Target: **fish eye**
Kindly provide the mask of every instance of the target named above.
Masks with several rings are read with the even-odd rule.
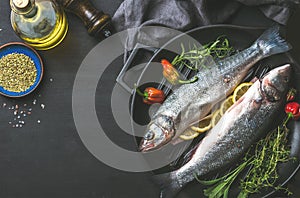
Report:
[[[155,136],[153,132],[147,132],[149,133],[145,134],[144,139],[149,140],[155,139],[154,138]]]
[[[286,84],[287,83],[289,82],[289,79],[286,75],[283,80]]]

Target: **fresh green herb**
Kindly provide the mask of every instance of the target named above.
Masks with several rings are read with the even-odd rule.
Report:
[[[204,190],[204,195],[210,198],[218,198],[222,197],[227,198],[229,190],[232,184],[236,179],[239,174],[248,166],[248,170],[245,177],[240,181],[240,192],[238,198],[245,198],[254,193],[258,193],[262,190],[268,188],[272,188],[276,190],[284,190],[286,193],[291,194],[289,190],[281,186],[276,184],[276,182],[279,177],[277,170],[279,164],[291,160],[290,153],[290,148],[287,144],[288,129],[286,126],[287,121],[291,118],[288,116],[286,120],[276,129],[272,131],[263,139],[258,142],[255,147],[254,151],[254,155],[250,155],[252,149],[249,149],[242,162],[238,167],[226,175],[222,177],[215,179],[207,181],[198,181],[207,186],[214,185]]]
[[[228,196],[229,190],[232,184],[235,180],[241,171],[245,170],[244,169],[248,164],[252,158],[251,158],[246,161],[245,161],[241,164],[235,169],[224,176],[219,178],[207,181],[205,181],[199,180],[196,176],[197,181],[204,185],[214,185],[204,190],[204,195],[210,198],[218,198],[223,196],[223,198],[227,198]]]
[[[223,36],[219,36],[215,41],[202,46],[198,46],[194,45],[193,47],[189,47],[189,51],[186,51],[184,46],[182,45],[181,44],[182,52],[182,53],[174,58],[172,62],[172,65],[177,65],[181,67],[185,66],[192,70],[197,70],[201,68],[202,67],[206,67],[212,59],[214,60],[221,59],[230,55],[234,52],[234,51],[233,47],[231,47],[228,39]]]
[[[287,145],[287,140],[288,128],[284,125],[281,127],[279,127],[274,131],[268,134],[266,138],[259,141],[256,146],[255,151],[254,157],[249,164],[251,168],[244,179],[240,183],[241,192],[238,197],[241,198],[246,198],[249,194],[258,193],[265,188],[273,188],[276,190],[285,190],[289,194],[291,192],[281,186],[276,184],[276,182],[279,177],[277,170],[278,164],[286,162],[290,160],[290,149]]]

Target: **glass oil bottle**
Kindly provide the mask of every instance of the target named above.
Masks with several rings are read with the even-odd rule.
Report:
[[[63,40],[66,35],[68,29],[68,25],[65,13],[54,1],[50,0],[10,0],[11,10],[12,8],[11,17],[11,24],[13,28],[17,35],[27,43],[38,50],[47,50],[52,48],[58,45]]]

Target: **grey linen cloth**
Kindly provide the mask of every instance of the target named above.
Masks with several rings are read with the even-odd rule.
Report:
[[[265,16],[283,25],[286,24],[291,13],[296,4],[299,4],[299,0],[124,0],[113,17],[113,23],[117,32],[130,29],[131,28],[138,28],[129,32],[125,45],[125,51],[131,50],[137,42],[147,45],[154,46],[159,46],[174,36],[172,31],[160,29],[148,29],[145,31],[143,27],[150,26],[160,26],[170,28],[184,32],[197,27],[215,24],[225,23],[240,9],[241,5],[256,6],[263,12]]]

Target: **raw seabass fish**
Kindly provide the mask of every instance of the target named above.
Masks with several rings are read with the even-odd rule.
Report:
[[[290,47],[279,35],[279,26],[275,26],[265,31],[249,48],[218,62],[206,69],[203,69],[196,74],[198,81],[194,83],[182,85],[169,96],[154,115],[151,121],[147,126],[147,130],[140,144],[140,150],[143,152],[150,151],[159,148],[172,140],[176,139],[183,131],[193,124],[197,122],[207,115],[215,104],[219,102],[231,93],[235,87],[239,84],[246,75],[249,69],[257,62],[262,59],[271,55],[288,51]]]
[[[195,175],[199,178],[207,173],[218,170],[234,161],[248,150],[250,146],[268,131],[268,127],[271,125],[281,108],[283,112],[283,105],[285,101],[289,83],[291,67],[288,64],[271,70],[262,80],[257,80],[241,98],[231,107],[226,112],[215,127],[203,138],[197,147],[190,161],[176,171],[156,176],[156,180],[162,184],[161,198],[169,198],[173,197],[188,183],[195,179]]]

